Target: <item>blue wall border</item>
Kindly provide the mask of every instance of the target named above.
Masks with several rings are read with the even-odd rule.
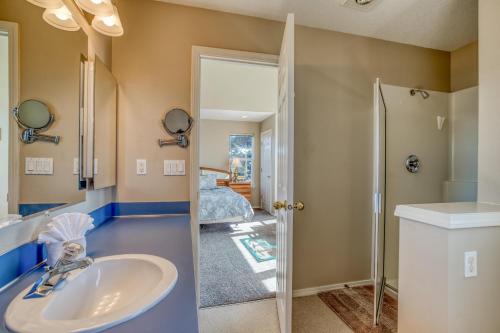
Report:
[[[93,223],[97,228],[113,217],[141,215],[186,214],[190,214],[190,202],[185,201],[179,202],[116,202],[107,204],[89,213],[90,216],[95,219]],[[7,285],[15,279],[30,270],[46,258],[45,246],[34,241],[29,243],[22,245],[0,256],[0,289]]]

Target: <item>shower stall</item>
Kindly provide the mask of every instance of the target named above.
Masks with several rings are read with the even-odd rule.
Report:
[[[477,86],[452,93],[434,91],[383,84],[378,78],[374,84],[373,177],[373,262],[372,273],[375,286],[374,313],[374,324],[378,323],[381,313],[384,293],[389,292],[398,293],[399,229],[399,220],[393,215],[396,205],[440,202],[475,201],[477,190],[477,144]]]

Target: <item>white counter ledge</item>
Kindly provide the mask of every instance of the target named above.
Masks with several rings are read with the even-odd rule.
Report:
[[[431,225],[447,229],[457,229],[487,227],[500,226],[500,205],[474,202],[463,202],[459,203],[440,203],[426,204],[398,205],[395,211],[395,215],[401,218]]]

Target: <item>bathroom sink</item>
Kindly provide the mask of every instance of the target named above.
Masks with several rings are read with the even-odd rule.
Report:
[[[98,332],[128,320],[148,310],[168,295],[176,283],[178,274],[176,268],[170,261],[156,256],[139,254],[126,254],[99,258],[87,269],[72,272],[63,287],[43,298],[23,299],[31,288],[31,285],[12,300],[5,314],[5,320],[8,328],[15,332]]]

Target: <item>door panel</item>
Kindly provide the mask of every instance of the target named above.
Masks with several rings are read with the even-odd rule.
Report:
[[[272,132],[265,132],[261,137],[261,172],[260,176],[261,180],[261,202],[262,208],[266,211],[270,213],[272,212],[271,208],[272,192]]]
[[[278,134],[277,139],[277,200],[286,203],[293,203],[293,180],[294,150],[294,15],[288,13],[279,60],[279,80],[278,85],[279,93],[277,123]],[[285,204],[285,208],[277,210],[277,306],[281,333],[291,333],[292,293],[292,265],[293,217],[293,209],[288,209]]]

